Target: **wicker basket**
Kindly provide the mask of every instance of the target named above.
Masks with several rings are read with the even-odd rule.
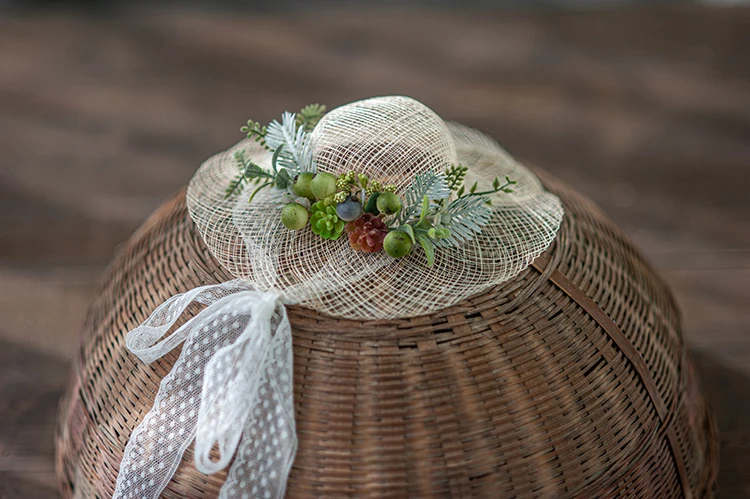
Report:
[[[716,425],[697,384],[680,331],[680,318],[670,291],[621,232],[594,205],[550,177],[538,171],[547,188],[561,197],[567,215],[554,245],[515,280],[435,314],[402,320],[369,322],[344,321],[294,306],[289,309],[294,345],[295,400],[299,448],[288,482],[287,497],[712,497],[718,467]],[[145,319],[155,307],[175,293],[231,278],[210,255],[188,216],[183,192],[158,211],[132,238],[112,265],[89,313],[81,346],[60,411],[57,441],[57,470],[64,497],[111,497],[125,444],[132,430],[149,410],[160,381],[177,358],[178,351],[146,366],[125,349],[125,333]],[[225,478],[223,474],[207,476],[195,471],[191,447],[162,497],[215,498]]]

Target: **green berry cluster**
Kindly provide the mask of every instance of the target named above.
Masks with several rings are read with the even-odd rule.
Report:
[[[396,221],[396,217],[403,208],[403,203],[400,197],[395,194],[395,185],[385,185],[379,180],[370,178],[365,174],[351,170],[338,176],[325,172],[315,174],[308,172],[301,173],[292,180],[289,190],[298,200],[285,204],[281,213],[281,220],[284,226],[291,230],[302,230],[309,222],[312,232],[325,239],[337,240],[346,229],[348,233],[351,247],[355,250],[369,252],[382,249],[389,255],[395,258],[406,256],[411,252],[412,240],[402,232],[390,229],[389,225]],[[300,200],[305,200],[312,203],[308,210]]]
[[[417,175],[405,195],[408,205],[396,194],[394,185],[384,185],[381,181],[352,170],[338,176],[325,172],[315,174],[302,172],[293,181],[290,188],[293,193],[313,203],[309,209],[296,202],[287,204],[282,210],[282,222],[288,229],[299,230],[305,227],[309,219],[312,232],[323,238],[336,240],[346,230],[352,250],[368,252],[384,251],[393,258],[402,258],[410,253],[417,243],[423,248],[429,265],[434,263],[436,246],[456,243],[469,238],[489,217],[488,205],[490,201],[487,195],[497,192],[512,192],[511,188],[516,182],[507,178],[504,184],[495,178],[491,190],[478,192],[475,183],[467,191],[464,184],[467,168],[459,165],[441,174],[429,173]],[[424,193],[437,192],[434,199]],[[451,201],[451,192],[458,196]]]

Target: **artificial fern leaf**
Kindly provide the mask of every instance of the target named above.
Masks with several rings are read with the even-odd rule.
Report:
[[[423,200],[425,196],[430,200],[444,199],[450,196],[451,192],[447,185],[445,177],[442,173],[429,172],[425,172],[416,175],[404,194],[405,205],[402,211],[401,220],[405,221],[418,214],[422,211]]]
[[[452,165],[447,169],[445,173],[446,181],[450,190],[454,191],[460,188],[467,174],[468,168],[459,164],[460,165]]]
[[[274,150],[282,145],[287,146],[295,140],[297,129],[294,113],[284,112],[282,116],[281,124],[277,119],[268,125],[266,136],[266,142],[270,149]]]
[[[241,176],[246,181],[256,180],[262,178],[273,178],[273,175],[251,160],[246,157],[245,151],[239,149],[234,156],[237,168],[241,172]]]
[[[237,150],[234,155],[235,163],[238,169],[238,170],[243,171],[245,167],[246,158],[245,151],[243,150]]]
[[[231,181],[225,191],[225,199],[230,197],[236,193],[241,192],[245,179],[244,175],[240,173],[240,174]]]
[[[309,171],[314,171],[314,165],[312,159],[312,151],[309,136],[302,127],[297,126],[295,113],[285,112],[282,116],[282,122],[275,121],[268,125],[268,130],[265,139],[269,148],[275,150],[283,146],[283,150],[278,154],[276,164],[277,168],[286,168],[294,172]]]
[[[265,140],[265,136],[267,132],[267,127],[263,126],[259,123],[252,120],[248,120],[247,125],[240,128],[240,130],[245,133],[249,139],[253,139],[261,145],[268,149]]]
[[[315,126],[325,113],[327,109],[325,105],[317,104],[310,104],[302,108],[296,117],[296,121],[299,126],[303,127],[305,131],[310,132]]]
[[[450,235],[445,238],[436,240],[436,244],[441,247],[457,246],[464,242],[471,240],[474,236],[482,231],[482,227],[488,223],[492,214],[492,210],[487,204],[487,198],[480,196],[474,196],[459,198],[450,203],[446,210],[446,214],[449,215],[449,223],[445,224],[445,227],[450,230]]]

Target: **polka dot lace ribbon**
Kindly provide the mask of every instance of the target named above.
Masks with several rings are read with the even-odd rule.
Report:
[[[202,473],[212,474],[225,468],[232,462],[227,479],[220,492],[220,499],[263,498],[280,498],[284,495],[287,477],[297,448],[292,391],[292,352],[291,329],[280,294],[258,291],[244,280],[233,280],[222,284],[199,287],[172,297],[158,307],[144,323],[127,334],[126,346],[145,363],[152,363],[184,342],[182,352],[171,370],[162,380],[152,408],[132,434],[124,451],[113,499],[149,499],[159,497],[176,470],[188,445],[195,439],[195,466]],[[169,333],[190,304],[204,305],[203,309],[173,332]]]

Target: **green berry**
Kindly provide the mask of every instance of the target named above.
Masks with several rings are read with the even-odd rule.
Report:
[[[327,172],[322,172],[315,175],[310,184],[312,193],[316,199],[324,199],[335,194],[337,189],[336,186],[337,176]]]
[[[311,189],[311,183],[314,178],[314,174],[309,172],[301,172],[296,178],[292,187],[293,192],[298,196],[303,197],[310,199],[314,199],[313,193]]]
[[[384,192],[377,198],[377,207],[380,212],[390,215],[397,213],[401,209],[402,205],[400,198],[395,194],[391,192]]]
[[[383,191],[388,192],[394,193],[396,189],[396,186],[392,184],[391,184],[383,187]]]
[[[350,193],[348,193],[344,191],[341,191],[336,193],[333,197],[333,201],[336,203],[343,203],[347,198],[349,194]]]
[[[300,230],[307,224],[308,218],[308,212],[305,207],[297,203],[287,203],[281,211],[281,221],[285,227],[291,230]]]
[[[383,242],[383,248],[388,255],[394,258],[400,258],[410,254],[412,247],[412,242],[409,236],[405,233],[401,231],[390,231],[386,236]]]

